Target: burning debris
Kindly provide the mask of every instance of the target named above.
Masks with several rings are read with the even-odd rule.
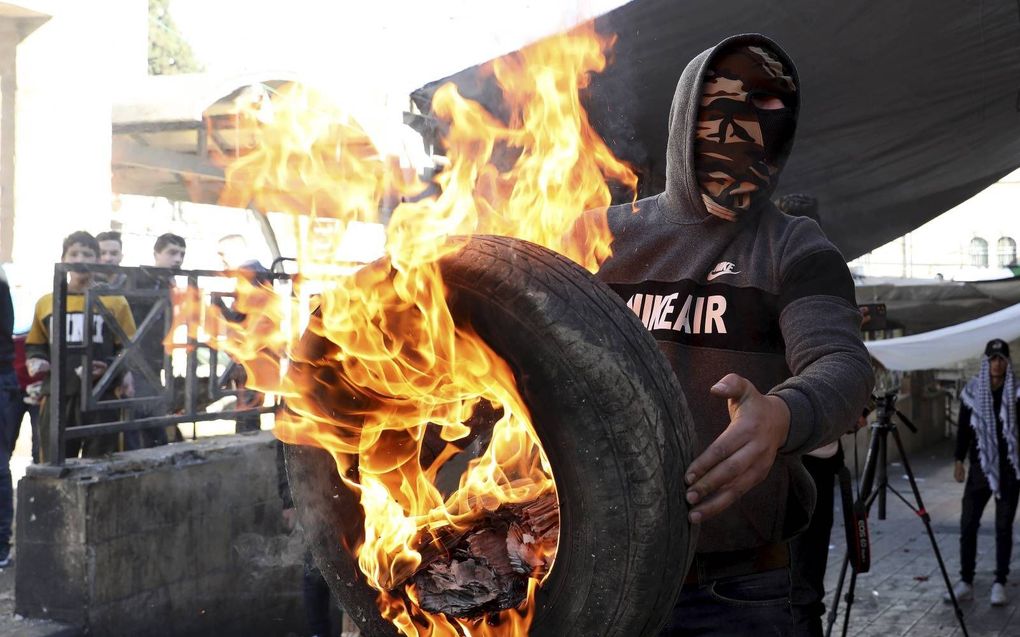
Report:
[[[472,618],[498,611],[520,607],[526,598],[528,577],[534,577],[540,580],[546,575],[553,559],[559,530],[559,514],[555,494],[548,493],[527,504],[505,505],[493,512],[486,512],[470,522],[470,526],[464,531],[450,531],[448,526],[431,536],[432,540],[421,549],[422,563],[412,578],[419,606],[429,612],[464,618]]]

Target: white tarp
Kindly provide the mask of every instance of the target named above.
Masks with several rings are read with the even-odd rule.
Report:
[[[907,371],[950,367],[961,361],[981,356],[987,342],[996,337],[1010,342],[1020,337],[1020,303],[979,318],[949,327],[909,336],[883,340],[869,341],[865,343],[871,355],[891,371]]]

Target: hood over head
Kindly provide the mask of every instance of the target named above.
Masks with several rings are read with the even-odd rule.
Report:
[[[775,42],[758,33],[730,37],[694,58],[681,75],[673,100],[669,124],[665,202],[670,211],[687,221],[702,221],[708,213],[732,221],[768,203],[792,146],[799,106],[799,83],[795,67],[789,57]]]

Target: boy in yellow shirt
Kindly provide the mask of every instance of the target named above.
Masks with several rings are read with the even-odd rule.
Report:
[[[65,337],[68,347],[68,356],[62,381],[64,400],[64,413],[61,418],[66,428],[118,419],[117,411],[109,410],[84,414],[80,411],[82,367],[84,363],[85,291],[93,285],[92,273],[72,272],[68,276],[66,307]],[[48,292],[40,298],[36,304],[32,325],[26,340],[26,356],[28,368],[31,374],[50,371],[50,330],[52,326],[53,294]],[[95,383],[102,377],[123,346],[100,312],[92,312],[91,374]],[[63,240],[62,263],[96,263],[99,255],[99,244],[89,232],[79,231],[71,234]],[[117,451],[119,434],[107,434],[81,439],[68,440],[66,444],[66,457],[72,458],[83,452],[83,457],[95,457]],[[123,296],[101,296],[100,301],[116,319],[121,329],[128,338],[134,338],[135,324],[128,304]],[[44,461],[49,429],[49,378],[46,379],[41,413],[42,451]],[[125,397],[133,395],[132,378],[129,371],[121,377],[114,394]]]

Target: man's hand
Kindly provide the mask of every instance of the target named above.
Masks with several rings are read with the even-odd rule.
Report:
[[[34,376],[49,372],[51,368],[49,361],[41,358],[29,358],[26,362],[26,368],[30,376]]]
[[[959,483],[964,482],[965,478],[965,469],[963,461],[956,461],[954,467],[954,479]]]
[[[93,380],[97,380],[104,374],[108,367],[107,363],[103,361],[93,360],[91,364],[91,373]]]
[[[785,443],[789,430],[790,413],[786,404],[780,397],[763,395],[745,378],[731,372],[710,389],[713,395],[728,399],[728,408],[731,420],[729,425],[711,445],[690,465],[685,479],[689,486],[687,501],[695,506],[689,515],[691,523],[699,523],[722,512],[746,492],[764,480],[774,462],[779,448]]]

